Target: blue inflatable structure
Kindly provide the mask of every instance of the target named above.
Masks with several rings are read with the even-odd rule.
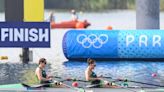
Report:
[[[164,61],[164,30],[110,30],[70,30],[64,35],[63,42],[63,52],[67,59],[76,60],[91,58],[103,60],[120,60],[124,59],[129,60],[151,60],[155,59],[155,60],[159,59],[163,59]]]

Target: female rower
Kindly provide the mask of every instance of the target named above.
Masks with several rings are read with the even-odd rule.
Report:
[[[38,79],[40,84],[48,84],[44,86],[47,87],[62,87],[62,86],[59,82],[55,82],[53,85],[52,77],[54,76],[51,76],[47,75],[45,70],[44,69],[47,63],[46,59],[45,58],[41,58],[39,61],[39,65],[36,69],[35,73],[37,78]]]
[[[46,83],[51,83],[52,79],[52,76],[49,76],[47,75],[45,70],[44,69],[46,65],[47,62],[45,58],[41,58],[39,61],[39,65],[36,69],[35,73],[37,77],[37,78],[41,84]]]
[[[96,61],[92,59],[87,59],[88,66],[86,70],[85,71],[85,75],[86,81],[90,81],[91,83],[91,85],[96,85],[92,87],[99,87],[97,88],[102,87],[113,87],[110,85],[112,84],[108,82],[103,80],[100,75],[99,78],[94,71],[93,71],[96,66]]]

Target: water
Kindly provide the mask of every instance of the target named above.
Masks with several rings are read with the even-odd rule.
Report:
[[[164,67],[163,69],[164,62],[152,62],[134,61],[101,61],[97,61],[96,66],[97,64],[95,71],[99,76],[101,75],[111,77],[115,79],[121,78],[122,79],[126,79],[136,81],[148,83],[150,83],[164,85]],[[86,62],[77,62],[71,61],[73,62],[64,62],[65,70],[67,70],[67,72],[63,75],[65,76],[69,76],[74,77],[76,76],[77,78],[84,79],[84,76],[80,76],[85,74],[84,73],[84,72],[87,66]],[[129,83],[129,85],[134,86],[134,85],[136,86],[139,84],[133,84]],[[157,74],[157,77],[153,77],[152,74],[155,74],[153,73]],[[145,87],[149,85],[142,85],[143,86]],[[73,73],[76,72],[77,70],[78,74]],[[141,84],[139,85],[141,86]]]
[[[97,60],[97,66],[95,72],[99,75],[109,76],[115,78],[127,78],[127,79],[139,81],[144,82],[164,85],[164,67],[163,69],[164,62],[160,62],[156,61],[155,62],[133,61],[130,62],[126,61],[119,61],[121,62],[116,61],[98,62]],[[53,74],[51,75],[61,76],[64,78],[72,77],[75,78],[84,79],[84,73],[85,69],[87,66],[86,61],[82,62],[74,61],[67,61],[67,60],[64,56],[62,49],[62,41],[63,35],[69,30],[67,29],[55,29],[51,30],[51,48],[31,48],[29,49],[33,51],[33,63],[37,63],[39,58],[43,57],[47,58],[48,62],[51,64],[51,68],[47,70]],[[100,13],[84,13],[79,15],[81,21],[82,20],[87,19],[92,25],[87,29],[104,29],[108,26],[110,25],[115,29],[135,29],[136,26],[135,11],[122,11],[118,10],[116,11],[112,11]],[[27,67],[25,68],[20,64],[15,63],[17,62],[21,62],[19,56],[20,53],[21,55],[21,48],[0,48],[0,56],[5,55],[9,57],[9,60],[4,61],[0,61],[1,62],[0,73],[0,84],[13,83],[20,82],[19,78],[21,77],[25,70],[31,69],[35,69],[36,65],[31,63],[31,67]],[[70,14],[69,13],[65,13],[59,12],[61,13],[55,13],[56,17],[56,21],[59,22],[65,20],[70,20],[71,18]],[[161,29],[164,29],[164,17],[164,13],[163,11],[160,15],[160,21]],[[4,22],[4,13],[0,13],[0,20]],[[46,20],[48,16],[50,11],[45,11],[45,18]],[[153,78],[151,75],[156,72],[157,76],[158,77]],[[133,85],[145,86],[146,85],[134,84],[130,84]],[[14,79],[13,81],[11,77],[8,76],[12,76],[13,74]],[[10,70],[15,70],[13,71]],[[10,72],[15,72],[13,73]]]
[[[22,63],[1,63],[0,66],[0,84],[5,84],[16,83],[20,83],[18,82],[23,81],[22,75],[23,76],[26,70],[33,69],[34,71],[34,67],[38,67],[37,66],[36,64],[23,65]]]

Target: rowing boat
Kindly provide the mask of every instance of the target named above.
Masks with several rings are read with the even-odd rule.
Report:
[[[107,78],[113,80],[112,83],[117,83],[115,84],[119,86],[115,88],[91,88],[95,86],[95,85],[99,85],[101,84],[89,85],[86,86],[87,87],[82,88],[75,87],[62,83],[65,81],[76,81],[83,82],[87,82],[89,81],[81,80],[73,79],[71,78],[63,79],[60,77],[53,77],[55,78],[62,79],[62,81],[53,81],[52,83],[48,83],[35,85],[29,85],[22,83],[14,84],[0,85],[0,91],[7,92],[13,91],[18,92],[33,91],[37,91],[41,92],[39,91],[48,92],[164,92],[164,86],[162,85],[153,84],[147,83],[136,81],[124,79],[114,79],[111,77],[104,77],[102,78]],[[147,85],[154,86],[152,87],[143,87],[135,86],[135,87],[123,86],[120,85],[116,82],[130,82],[142,84]],[[64,88],[57,88],[47,87],[47,85],[55,84],[58,85],[58,83],[64,86]],[[91,87],[89,89],[87,86]]]
[[[7,92],[12,92],[10,91],[15,92],[24,92],[28,91],[35,92],[33,91],[37,92],[35,91],[39,92],[37,91],[42,92],[164,92],[164,89],[160,88],[143,88],[135,87],[131,88],[133,87],[129,88],[86,88],[83,90],[82,88],[82,91],[75,90],[71,88],[43,88],[29,89],[24,86],[20,83],[16,84],[12,84],[4,85],[0,85],[0,91]],[[36,87],[38,86],[36,85],[35,85]]]

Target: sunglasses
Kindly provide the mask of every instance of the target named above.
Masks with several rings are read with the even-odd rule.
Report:
[[[42,63],[46,64],[48,63],[44,62]]]

